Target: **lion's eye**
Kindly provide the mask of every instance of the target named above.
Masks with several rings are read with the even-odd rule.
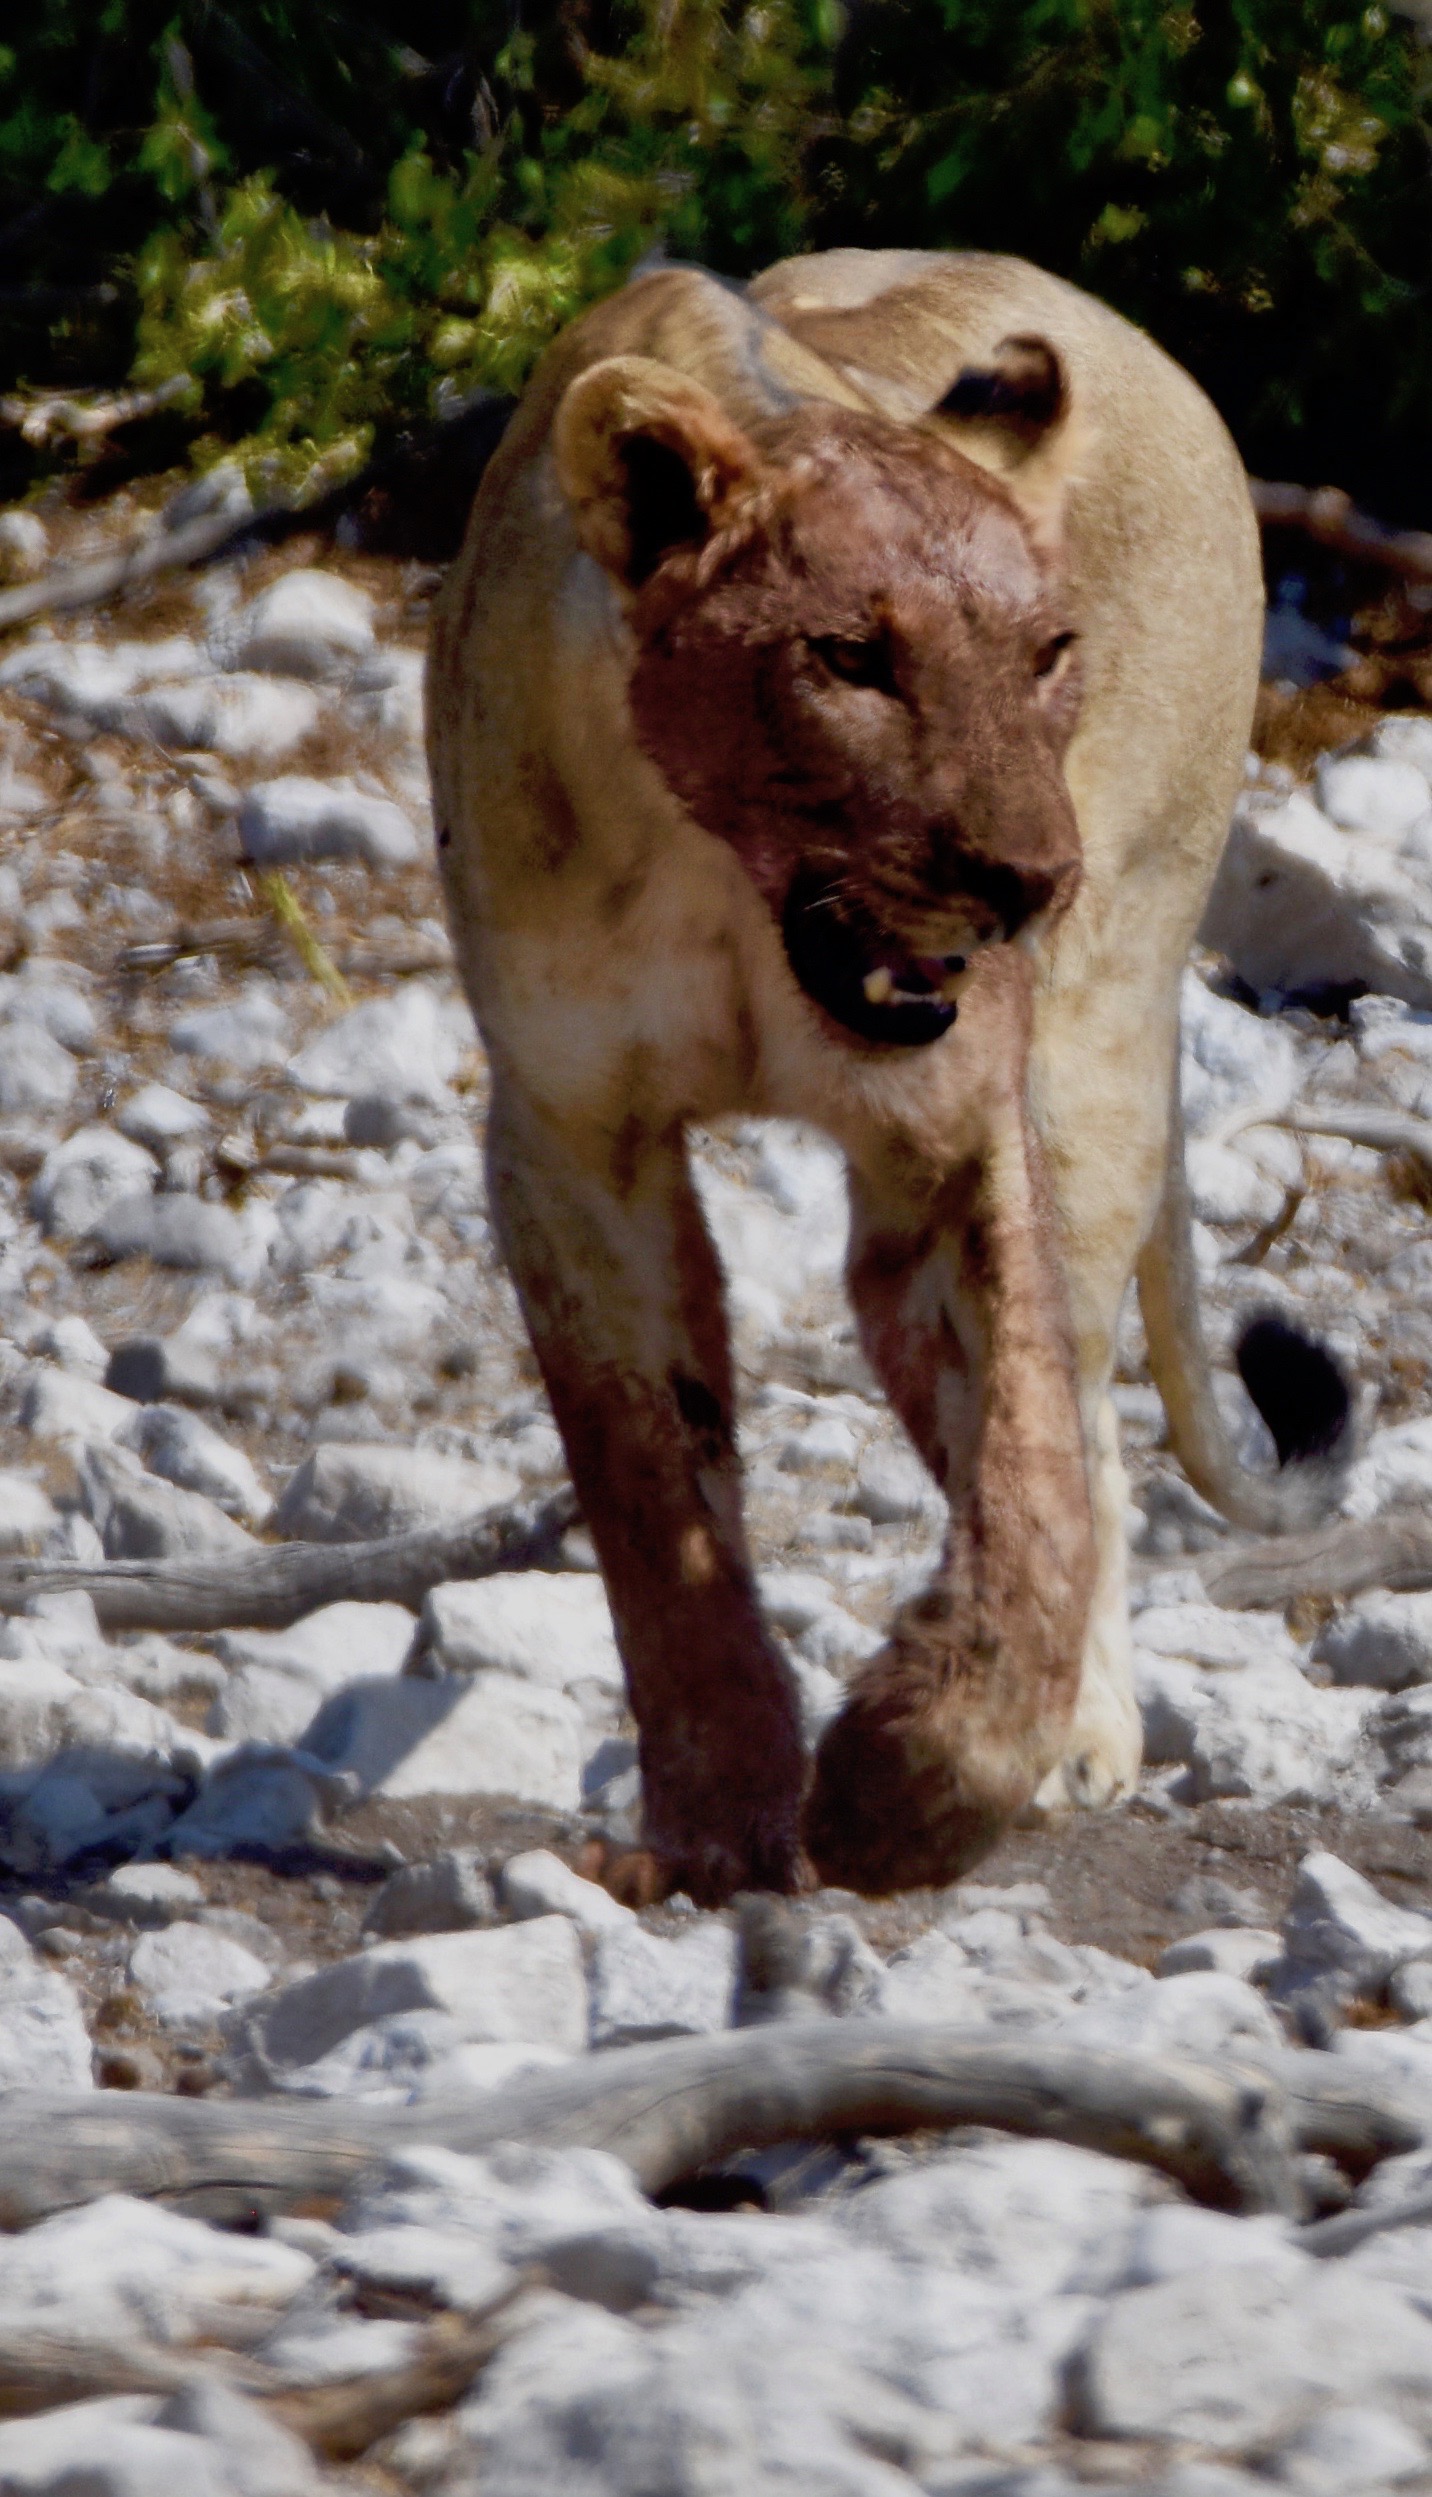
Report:
[[[893,696],[898,692],[890,646],[884,634],[867,639],[824,637],[811,640],[809,648],[829,673],[843,683]]]
[[[1034,664],[1034,673],[1037,679],[1046,679],[1054,673],[1063,657],[1073,646],[1077,638],[1073,630],[1064,630],[1051,637],[1037,652]]]

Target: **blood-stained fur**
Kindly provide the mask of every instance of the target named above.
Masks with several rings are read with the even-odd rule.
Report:
[[[1180,969],[1220,847],[1252,717],[1261,604],[1257,541],[1237,456],[1199,392],[1146,339],[1089,299],[1019,263],[972,255],[838,253],[773,269],[744,295],[688,269],[651,274],[573,326],[548,353],[490,470],[439,614],[430,677],[430,751],[449,915],[494,1074],[489,1153],[494,1211],[606,1578],[641,1735],[647,1877],[708,1899],[819,1875],[871,1889],[952,1878],[1031,1800],[1095,1800],[1127,1788],[1139,1763],[1124,1606],[1124,1494],[1108,1386],[1118,1308],[1133,1267],[1176,1231],[1165,1190]],[[790,1676],[760,1616],[743,1533],[721,1278],[685,1165],[685,1127],[737,1111],[805,1117],[840,1142],[851,1170],[851,1298],[874,1369],[951,1506],[943,1566],[857,1682],[807,1778]],[[1166,1289],[1155,1361],[1177,1367],[1196,1321]]]

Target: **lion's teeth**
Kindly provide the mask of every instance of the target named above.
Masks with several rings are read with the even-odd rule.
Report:
[[[865,975],[863,986],[865,998],[872,1006],[879,1006],[889,1002],[894,990],[893,972],[886,966],[880,966]]]

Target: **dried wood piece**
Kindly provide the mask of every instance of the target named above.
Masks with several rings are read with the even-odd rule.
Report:
[[[1251,496],[1261,526],[1289,527],[1348,558],[1417,582],[1432,581],[1432,532],[1389,530],[1356,508],[1347,492],[1331,487],[1313,488],[1250,479]]]
[[[217,2192],[232,2214],[269,2212],[344,2193],[361,2169],[413,2140],[472,2154],[503,2140],[607,2150],[624,2161],[647,2192],[657,2192],[736,2150],[786,2141],[981,2124],[1023,2135],[1066,2140],[1156,2168],[1217,2208],[1298,2210],[1298,2140],[1283,2079],[1248,2065],[1112,2053],[1040,2039],[1008,2040],[941,2023],[798,2022],[616,2051],[481,2096],[433,2097],[414,2107],[177,2099],[138,2093],[10,2093],[0,2104],[0,2225],[16,2228],[109,2191],[129,2192],[213,2211]],[[1362,2092],[1367,2133],[1384,2113],[1376,2090]]]
[[[53,566],[34,580],[0,593],[0,630],[26,621],[37,615],[94,604],[125,591],[168,570],[185,568],[216,553],[229,540],[248,532],[273,514],[265,511],[239,513],[231,506],[202,515],[177,528],[158,527],[113,552],[86,562]]]
[[[261,2393],[263,2408],[327,2459],[344,2460],[356,2458],[382,2436],[412,2416],[449,2408],[466,2394],[485,2365],[511,2333],[513,2318],[508,2310],[523,2292],[520,2286],[480,2317],[450,2314],[435,2318],[413,2357],[406,2364],[358,2378],[293,2391]]]
[[[291,1543],[180,1560],[111,1562],[85,1567],[58,1567],[26,1558],[0,1560],[0,1613],[17,1613],[37,1596],[81,1591],[91,1596],[103,1628],[207,1631],[230,1627],[284,1628],[321,1606],[342,1600],[401,1603],[416,1611],[434,1585],[506,1571],[552,1566],[561,1538],[579,1517],[575,1495],[566,1491],[488,1511],[461,1525],[343,1544]]]
[[[1378,1151],[1412,1156],[1432,1174],[1432,1121],[1385,1106],[1294,1104],[1279,1112],[1259,1111],[1238,1114],[1215,1131],[1215,1141],[1224,1143],[1256,1126],[1270,1126],[1301,1134],[1337,1138]]]
[[[1374,1587],[1406,1592],[1432,1587],[1432,1519],[1420,1510],[1404,1509],[1365,1522],[1345,1521],[1308,1532],[1218,1547],[1189,1557],[1187,1565],[1198,1573],[1210,1601],[1234,1610],[1280,1608],[1299,1595],[1351,1596]]]
[[[17,429],[28,444],[42,449],[61,436],[80,442],[95,441],[124,425],[146,418],[199,392],[192,375],[179,374],[154,388],[77,395],[57,391],[8,394],[0,398],[0,424]]]

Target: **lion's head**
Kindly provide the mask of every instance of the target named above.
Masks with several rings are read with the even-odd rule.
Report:
[[[956,424],[998,432],[1024,452],[1066,421],[1059,360],[1042,340],[1009,340],[988,371],[964,373],[928,421],[912,424],[816,402],[742,432],[705,388],[652,359],[619,356],[588,369],[566,392],[554,434],[558,471],[583,544],[617,583],[636,642],[630,697],[636,735],[697,821],[731,844],[782,926],[789,963],[803,988],[839,1025],[868,1041],[914,1045],[938,1038],[954,1019],[959,982],[975,950],[1066,904],[1079,877],[1079,840],[1062,766],[1080,694],[1077,638],[1061,597],[1056,543],[999,476],[957,447]]]

